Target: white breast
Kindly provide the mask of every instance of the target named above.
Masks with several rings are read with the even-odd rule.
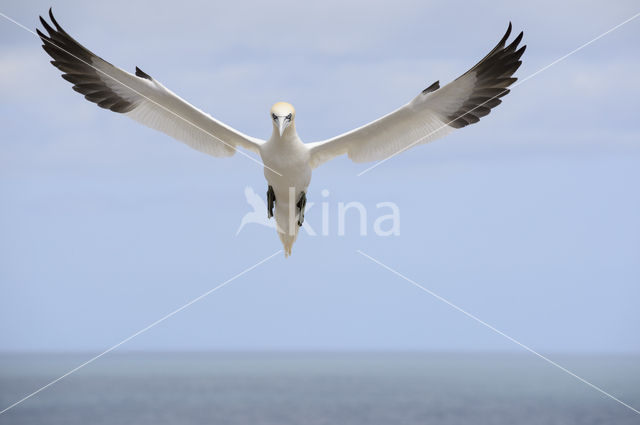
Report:
[[[288,198],[289,187],[294,187],[296,196],[302,191],[306,191],[311,179],[310,153],[308,148],[300,140],[296,134],[295,138],[271,139],[261,146],[260,152],[263,162],[268,168],[265,167],[264,172],[265,177],[276,193],[276,200]]]
[[[312,172],[309,149],[296,136],[282,139],[272,137],[269,141],[262,145],[260,151],[262,159],[265,165],[264,174],[269,185],[273,187],[275,193],[276,201],[274,214],[279,234],[285,248],[285,255],[290,254],[292,245],[296,238],[298,232],[296,204],[302,191],[306,192],[310,182]]]

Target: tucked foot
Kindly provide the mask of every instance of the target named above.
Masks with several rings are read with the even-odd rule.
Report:
[[[296,205],[298,209],[298,223],[297,221],[298,226],[302,226],[302,225],[304,221],[304,215],[306,203],[306,193],[302,191],[299,199]]]
[[[267,196],[267,208],[268,218],[269,218],[273,217],[273,210],[275,203],[276,200],[274,191],[271,185],[268,187]]]

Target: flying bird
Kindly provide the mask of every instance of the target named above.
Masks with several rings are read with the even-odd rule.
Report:
[[[297,134],[295,122],[296,111],[288,102],[277,102],[271,108],[269,116],[273,129],[269,140],[264,140],[246,135],[225,124],[187,102],[136,66],[135,75],[111,64],[87,49],[74,39],[58,23],[49,9],[50,24],[40,16],[40,22],[49,35],[37,30],[44,49],[54,60],[50,62],[62,72],[62,78],[73,84],[73,89],[98,106],[127,116],[147,126],[160,131],[199,151],[218,157],[232,156],[239,147],[260,154],[264,168],[264,175],[267,181],[267,218],[275,217],[277,232],[284,247],[285,256],[289,255],[304,219],[307,189],[310,183],[312,170],[328,160],[345,154],[354,162],[380,161],[412,147],[438,139],[455,130],[477,122],[499,104],[516,80],[513,75],[520,65],[526,46],[519,46],[523,36],[522,32],[507,45],[512,29],[511,22],[501,40],[482,60],[455,80],[441,88],[438,80],[421,92],[407,104],[376,120],[353,130],[326,140],[312,143],[303,143]]]

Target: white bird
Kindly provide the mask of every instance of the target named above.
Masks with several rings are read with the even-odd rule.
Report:
[[[511,22],[502,39],[481,61],[457,79],[441,88],[438,81],[426,88],[407,104],[368,124],[333,138],[315,143],[303,143],[296,132],[294,107],[287,102],[278,102],[271,108],[270,117],[273,127],[271,137],[266,141],[246,135],[226,125],[182,99],[137,67],[134,75],[110,64],[84,47],[65,32],[48,10],[53,27],[40,16],[40,21],[48,33],[48,37],[38,30],[45,51],[54,59],[51,63],[63,72],[62,78],[72,83],[74,89],[90,101],[103,108],[126,115],[143,124],[160,131],[200,151],[216,157],[232,156],[239,147],[259,154],[264,165],[264,174],[268,183],[267,200],[267,217],[275,216],[278,234],[284,246],[285,257],[289,255],[303,221],[307,190],[314,168],[335,157],[345,154],[355,162],[380,161],[412,147],[440,138],[454,130],[476,122],[501,102],[500,98],[510,92],[507,88],[516,81],[513,75],[521,64],[520,58],[526,46],[518,47],[523,35],[522,31],[509,45],[505,44],[512,30]]]

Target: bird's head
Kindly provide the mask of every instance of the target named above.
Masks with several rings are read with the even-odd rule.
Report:
[[[272,122],[275,130],[277,130],[281,138],[284,133],[286,129],[290,127],[294,127],[295,111],[294,107],[290,104],[286,102],[276,102],[272,107],[270,113]]]

